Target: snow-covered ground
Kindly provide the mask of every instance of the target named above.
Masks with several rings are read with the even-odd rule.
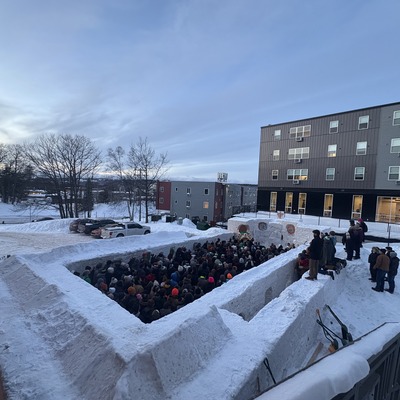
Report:
[[[354,338],[358,338],[386,322],[399,322],[400,296],[397,288],[394,294],[372,292],[367,258],[374,243],[366,243],[361,251],[361,259],[353,261],[334,279],[320,275],[318,281],[301,280],[293,283],[289,282],[294,259],[303,245],[239,276],[197,301],[170,315],[148,325],[143,324],[101,293],[67,270],[71,265],[112,254],[131,254],[136,251],[212,239],[219,235],[230,236],[230,232],[216,228],[199,232],[188,219],[181,224],[150,223],[153,234],[141,237],[107,240],[97,240],[67,231],[70,220],[55,220],[22,224],[0,224],[0,256],[11,255],[0,263],[0,364],[11,399],[128,399],[134,397],[143,399],[176,398],[205,399],[248,399],[255,377],[263,376],[265,381],[260,387],[269,386],[267,373],[260,370],[267,355],[276,378],[280,380],[306,365],[319,342],[325,344],[319,356],[327,354],[328,343],[316,321],[315,309],[320,308],[325,323],[337,330],[336,322],[323,307],[327,302],[347,325]],[[335,376],[336,382],[323,390],[317,386],[309,387],[296,383],[296,392],[303,398],[327,399],[351,386],[367,373],[365,358],[383,346],[374,339],[375,346],[358,351],[354,345],[326,359],[358,367]],[[293,221],[304,236],[315,227],[315,218],[288,216],[282,221],[274,221],[273,215],[267,222],[271,225]],[[369,223],[369,233],[386,238],[388,233],[382,225]],[[323,221],[323,226],[337,231],[348,229],[343,220],[341,226],[334,220]],[[381,338],[386,339],[400,330],[396,323]],[[255,216],[238,216],[238,221],[250,225]],[[267,392],[262,399],[283,398],[277,386],[278,395]],[[9,207],[1,205],[0,219],[10,214]],[[337,244],[337,256],[345,259],[344,246]],[[397,226],[391,227],[391,238],[396,234]],[[400,245],[391,244],[395,251],[400,253]],[[107,211],[103,209],[97,215],[106,216]],[[267,293],[270,301],[265,306]],[[258,214],[257,218],[269,217]]]

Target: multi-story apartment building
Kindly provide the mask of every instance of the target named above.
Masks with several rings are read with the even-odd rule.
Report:
[[[281,211],[339,218],[361,218],[372,221],[400,222],[400,102],[300,120],[265,126],[261,128],[257,209],[269,211]]]
[[[257,194],[257,185],[250,185],[230,184],[219,182],[176,181],[175,181],[157,181],[156,198],[156,208],[161,211],[168,211],[172,214],[178,217],[193,219],[198,218],[203,221],[210,222],[218,222],[225,221],[235,213],[243,211],[251,211],[256,210]]]

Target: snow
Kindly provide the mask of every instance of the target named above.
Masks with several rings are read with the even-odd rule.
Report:
[[[256,215],[242,215],[229,220],[229,231],[215,228],[200,232],[188,219],[178,223],[150,222],[152,234],[104,241],[68,232],[70,220],[58,220],[19,224],[0,224],[0,255],[3,259],[0,265],[0,363],[10,399],[127,399],[135,396],[142,399],[176,398],[205,399],[246,399],[254,397],[257,381],[261,392],[273,384],[264,362],[266,356],[277,382],[306,367],[319,342],[324,344],[318,358],[328,355],[328,343],[316,321],[316,308],[320,309],[323,322],[339,333],[339,325],[323,306],[328,303],[348,327],[354,338],[364,338],[325,358],[262,395],[260,399],[309,398],[328,399],[348,390],[368,373],[368,358],[380,351],[385,343],[400,332],[399,322],[400,294],[372,292],[367,260],[370,250],[377,243],[366,243],[361,250],[361,259],[353,261],[333,280],[328,276],[318,275],[318,281],[301,280],[293,282],[294,259],[310,238],[312,229],[346,231],[346,222],[325,218],[318,227],[316,217],[285,216],[282,220],[260,213]],[[196,242],[230,237],[240,225],[246,225],[257,241],[293,242],[300,246],[242,274],[193,303],[147,326],[93,287],[69,272],[114,257],[127,259],[146,250],[167,251],[172,246],[185,245],[189,248]],[[387,224],[368,223],[370,234],[387,238]],[[6,220],[8,215],[18,218],[6,205],[0,203],[0,219]],[[98,217],[124,215],[121,211],[114,215],[103,208],[96,211]],[[343,246],[337,243],[337,257],[345,258]],[[287,223],[295,226],[295,234],[288,234]],[[391,237],[398,235],[396,226],[391,226]],[[257,231],[260,221],[264,223],[263,231]],[[399,245],[391,244],[395,251],[400,253]],[[393,322],[374,330],[386,322]]]

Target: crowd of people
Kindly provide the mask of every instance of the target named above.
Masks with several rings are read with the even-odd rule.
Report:
[[[241,240],[233,237],[228,240],[218,240],[202,244],[196,243],[191,250],[183,246],[176,249],[171,248],[168,254],[145,252],[139,257],[133,257],[126,263],[119,260],[110,260],[93,266],[86,266],[82,273],[75,273],[136,316],[144,323],[150,323],[183,307],[223,284],[242,272],[258,266],[266,261],[291,249],[295,245],[279,246],[272,244],[268,247],[263,246],[251,239]]]
[[[370,272],[370,280],[377,285],[371,289],[378,292],[382,292],[386,291],[393,294],[395,287],[395,276],[397,275],[399,263],[399,259],[396,252],[389,246],[385,248],[373,247],[369,255],[368,260]],[[385,289],[385,281],[388,282],[389,287]]]

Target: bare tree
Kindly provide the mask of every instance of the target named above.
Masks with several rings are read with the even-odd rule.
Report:
[[[137,187],[139,190],[139,201],[141,202],[144,196],[146,223],[149,219],[149,203],[152,197],[157,179],[158,181],[167,171],[167,165],[169,161],[167,159],[167,153],[161,153],[156,155],[155,151],[149,144],[147,140],[140,137],[138,141],[135,145],[132,145],[128,154],[128,165],[134,173],[135,180],[138,182]]]
[[[108,160],[107,169],[113,173],[117,176],[120,183],[120,189],[123,193],[123,199],[126,203],[128,213],[130,220],[134,220],[134,204],[135,184],[133,176],[134,176],[133,172],[129,168],[127,164],[126,155],[125,151],[120,145],[114,149],[108,148]]]
[[[62,134],[58,135],[54,134],[44,134],[34,139],[33,143],[26,143],[24,146],[24,152],[32,164],[38,172],[49,179],[52,183],[52,188],[55,193],[61,218],[74,217],[78,217],[82,200],[83,192],[82,187],[83,181],[94,176],[98,169],[101,163],[100,153],[97,149],[87,137],[79,135]]]
[[[9,145],[0,145],[0,161],[1,165],[0,172],[0,185],[3,202],[8,203],[16,203],[24,197],[26,189],[32,178],[32,169],[29,165],[27,160],[24,154],[22,146],[14,144]]]

